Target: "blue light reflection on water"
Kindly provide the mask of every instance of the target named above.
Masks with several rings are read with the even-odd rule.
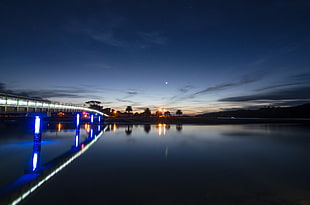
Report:
[[[24,174],[25,170],[28,174],[29,171],[36,172],[40,170],[40,165],[44,164],[67,151],[76,145],[76,123],[54,123],[43,120],[37,117],[30,121],[24,124],[18,123],[16,125],[7,127],[1,127],[0,138],[0,159],[2,163],[2,167],[6,167],[6,169],[0,169],[0,176],[7,176],[0,179],[0,187],[2,187],[13,181]],[[88,135],[86,131],[82,127],[79,132],[79,138],[83,140],[87,139]],[[28,125],[28,130],[33,132],[26,133],[19,131],[24,129],[19,129]],[[42,126],[39,124],[45,121]],[[5,133],[11,133],[8,135]]]

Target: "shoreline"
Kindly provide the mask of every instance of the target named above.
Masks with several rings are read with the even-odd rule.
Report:
[[[133,117],[125,117],[123,118],[109,118],[104,122],[109,124],[113,123],[124,124],[160,124],[158,123],[167,124],[203,124],[207,125],[226,124],[245,124],[266,123],[299,123],[310,124],[310,119],[308,118],[217,118],[195,117],[166,117],[161,118],[153,117],[149,118]]]

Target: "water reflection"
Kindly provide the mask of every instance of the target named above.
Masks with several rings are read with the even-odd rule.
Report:
[[[133,127],[133,125],[127,125],[127,128],[125,130],[126,135],[131,135]]]
[[[57,131],[60,132],[62,128],[62,124],[60,123],[58,123],[57,126]]]
[[[115,132],[117,129],[117,125],[114,123],[115,124],[111,125],[111,130]]]
[[[109,132],[105,134],[105,140],[101,140],[96,143],[96,149],[91,150],[85,157],[79,161],[79,170],[74,166],[68,167],[68,172],[58,179],[57,186],[49,185],[45,196],[40,195],[36,196],[55,202],[61,196],[67,199],[68,203],[76,198],[76,193],[81,193],[80,182],[75,176],[81,176],[89,171],[89,167],[95,167],[83,182],[83,187],[92,187],[92,189],[83,189],[83,195],[92,196],[94,202],[120,204],[140,202],[144,204],[306,204],[310,199],[309,187],[310,181],[309,173],[310,169],[309,161],[310,151],[309,128],[283,126],[269,127],[267,132],[264,125],[171,125],[170,130],[168,125],[161,124],[133,126],[129,125],[116,125],[110,124],[109,129],[118,128],[117,132]],[[60,184],[66,191],[65,197],[59,186]],[[126,136],[125,130],[131,130],[130,136]],[[94,126],[94,136],[99,129]],[[163,136],[164,132],[166,137],[158,137],[159,134]],[[78,200],[90,200],[82,198]]]
[[[176,130],[180,132],[182,131],[182,124],[177,124],[176,126]]]
[[[84,127],[85,131],[88,133],[90,133],[90,126],[91,128],[90,124],[86,123],[85,122]]]
[[[111,131],[115,132],[120,128],[125,128],[123,129],[126,135],[131,135],[133,131],[133,129],[139,129],[141,125],[142,127],[143,125],[144,131],[147,135],[148,134],[151,132],[151,128],[155,125],[148,124],[140,125],[134,124],[119,124],[113,123],[115,124],[111,124],[107,125],[107,131]],[[159,124],[155,124],[156,128],[157,135],[161,136],[162,135],[166,135],[171,126],[170,124],[160,123]],[[181,132],[183,128],[182,125],[183,124],[176,124],[176,130],[179,132]],[[88,126],[90,125],[86,124],[85,125],[85,131],[86,129],[88,133],[90,130]]]
[[[148,134],[149,133],[151,129],[151,125],[149,124],[145,124],[144,127],[144,131]]]
[[[157,125],[158,133],[159,136],[164,135],[166,135],[166,124],[161,124],[161,123]]]
[[[96,140],[105,130],[103,125],[97,124],[93,125],[85,124],[83,128],[88,132],[88,136],[81,143],[80,134],[80,122],[67,123],[66,126],[70,128],[75,127],[75,135],[74,131],[70,131],[70,139],[73,139],[68,147],[62,152],[57,149],[64,146],[61,144],[56,144],[65,142],[59,140],[51,139],[50,137],[51,133],[56,133],[56,137],[58,132],[63,129],[63,123],[57,122],[57,123],[48,121],[36,115],[31,121],[31,126],[33,127],[32,138],[33,136],[31,158],[26,156],[22,161],[14,160],[14,163],[18,163],[19,172],[10,173],[11,167],[8,167],[7,171],[2,173],[5,177],[8,173],[10,176],[7,182],[1,184],[1,186],[8,185],[4,187],[0,187],[0,199],[8,197],[11,193],[15,193],[11,201],[13,204],[18,202],[27,196],[56,173],[61,170],[77,157],[79,156],[93,144]],[[20,148],[27,148],[31,144],[23,142],[17,142]],[[50,146],[55,143],[54,147],[51,151]],[[52,157],[48,156],[52,152]],[[16,189],[19,192],[15,194]],[[65,147],[69,144],[65,143]],[[25,162],[28,162],[25,167]],[[10,166],[12,165],[8,162]],[[13,199],[14,197],[18,198]],[[50,131],[54,130],[54,132]]]

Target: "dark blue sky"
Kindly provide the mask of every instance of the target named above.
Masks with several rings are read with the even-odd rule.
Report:
[[[140,111],[148,106],[153,111],[159,107],[163,107],[173,112],[177,109],[182,109],[184,113],[190,114],[234,108],[270,105],[292,105],[310,102],[310,2],[301,0],[295,1],[288,0],[234,1],[227,0],[213,1],[178,0],[174,1],[119,1],[115,0],[97,1],[25,1],[3,0],[0,3],[0,60],[2,91],[12,90],[17,93],[23,92],[33,96],[40,96],[54,101],[80,103],[94,99],[102,101],[104,106],[122,110],[128,105],[133,106],[134,111]]]

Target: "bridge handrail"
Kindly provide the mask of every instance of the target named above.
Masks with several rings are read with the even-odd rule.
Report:
[[[71,104],[57,103],[45,100],[41,100],[39,99],[21,96],[19,96],[11,94],[0,93],[0,106],[19,107],[23,107],[44,108],[49,108],[53,109],[57,108],[64,109],[70,109],[83,110],[91,112],[94,112],[107,117],[108,115],[97,110],[85,107],[75,105]]]

